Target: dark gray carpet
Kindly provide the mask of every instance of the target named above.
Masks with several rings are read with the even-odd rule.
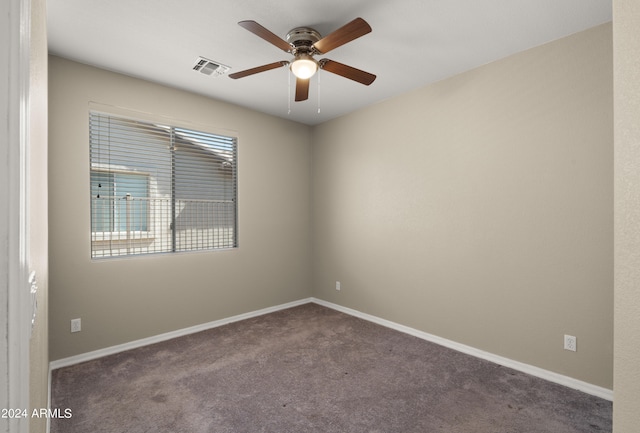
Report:
[[[542,432],[562,433],[611,432],[612,403],[485,361],[313,304],[301,306],[65,368],[54,370],[52,374],[52,408],[72,409],[72,418],[51,420],[51,433],[128,432],[216,432],[292,432],[380,432],[391,433],[428,432],[491,433]]]

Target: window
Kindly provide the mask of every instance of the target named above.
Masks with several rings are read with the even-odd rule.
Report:
[[[90,112],[90,183],[91,205],[91,254],[93,258],[100,258],[144,254],[231,248],[237,247],[237,142],[235,138],[182,128],[135,120],[94,112]]]
[[[91,174],[91,192],[93,204],[92,221],[92,232],[109,232],[148,231],[148,207],[149,199],[148,176],[139,174],[97,171],[93,170]]]

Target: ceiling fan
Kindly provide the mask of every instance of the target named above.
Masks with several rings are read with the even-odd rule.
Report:
[[[325,58],[318,60],[314,59],[314,55],[325,54],[372,31],[368,23],[363,18],[357,18],[342,27],[323,37],[314,29],[307,27],[297,27],[288,32],[285,40],[276,35],[258,23],[252,20],[242,21],[237,24],[286,52],[291,53],[294,57],[291,61],[283,60],[230,74],[230,78],[237,79],[289,65],[291,71],[296,77],[296,88],[295,101],[303,101],[308,99],[310,78],[316,73],[319,68],[369,86],[375,80],[376,76],[356,68]]]

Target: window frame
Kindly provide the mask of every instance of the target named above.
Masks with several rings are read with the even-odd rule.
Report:
[[[230,250],[239,248],[238,187],[238,134],[230,131],[214,132],[211,127],[166,119],[158,120],[144,113],[122,114],[121,108],[114,111],[94,108],[97,104],[91,103],[89,112],[90,181],[92,172],[118,173],[147,176],[148,205],[146,222],[148,231],[93,231],[93,198],[90,206],[91,260],[97,260],[189,252],[206,252]],[[98,141],[105,141],[102,135],[105,121],[121,126],[125,124],[131,126],[131,131],[125,131],[126,137],[135,137],[139,134],[145,135],[144,127],[161,134],[170,133],[172,143],[168,147],[172,162],[171,191],[167,196],[166,177],[156,177],[155,171],[139,170],[135,163],[115,164],[111,161],[93,161],[94,133],[99,136]],[[214,221],[213,225],[201,227],[202,220],[192,219],[190,225],[184,226],[182,213],[190,214],[178,205],[199,201],[212,203],[209,208],[205,208],[205,217]],[[215,187],[211,198],[200,199],[180,196],[186,186],[175,179],[181,176],[194,180],[193,188],[208,192],[208,182],[223,185]],[[207,164],[220,164],[214,174],[195,178],[190,170],[189,159],[201,159],[204,149],[209,149],[202,160]],[[182,167],[175,173],[178,147],[187,153],[187,165]],[[131,242],[149,241],[146,246],[135,245],[131,248]],[[98,133],[93,130],[94,116],[98,118]],[[132,148],[131,153],[140,153],[140,149]],[[192,218],[201,218],[201,214],[196,216],[185,215]],[[112,146],[109,138],[105,147]],[[103,245],[117,241],[121,244]],[[156,199],[162,202],[161,206],[155,203]],[[171,223],[166,223],[169,214]]]

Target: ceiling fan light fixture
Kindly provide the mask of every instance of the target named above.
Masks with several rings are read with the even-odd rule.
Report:
[[[303,79],[309,79],[316,73],[318,68],[318,64],[316,60],[311,56],[307,54],[301,54],[295,57],[297,58],[290,64],[290,69],[294,75],[298,78]]]
[[[281,38],[255,21],[250,20],[240,21],[239,25],[264,40],[285,52],[292,54],[294,59],[275,62],[230,74],[230,79],[237,79],[289,65],[290,71],[296,78],[295,90],[296,88],[295,101],[304,101],[308,99],[310,78],[321,69],[368,86],[375,80],[376,76],[365,71],[328,59],[315,60],[312,56],[327,53],[372,31],[368,23],[363,18],[357,18],[338,29],[323,37],[315,30],[309,27],[297,27],[288,32],[285,40]]]

